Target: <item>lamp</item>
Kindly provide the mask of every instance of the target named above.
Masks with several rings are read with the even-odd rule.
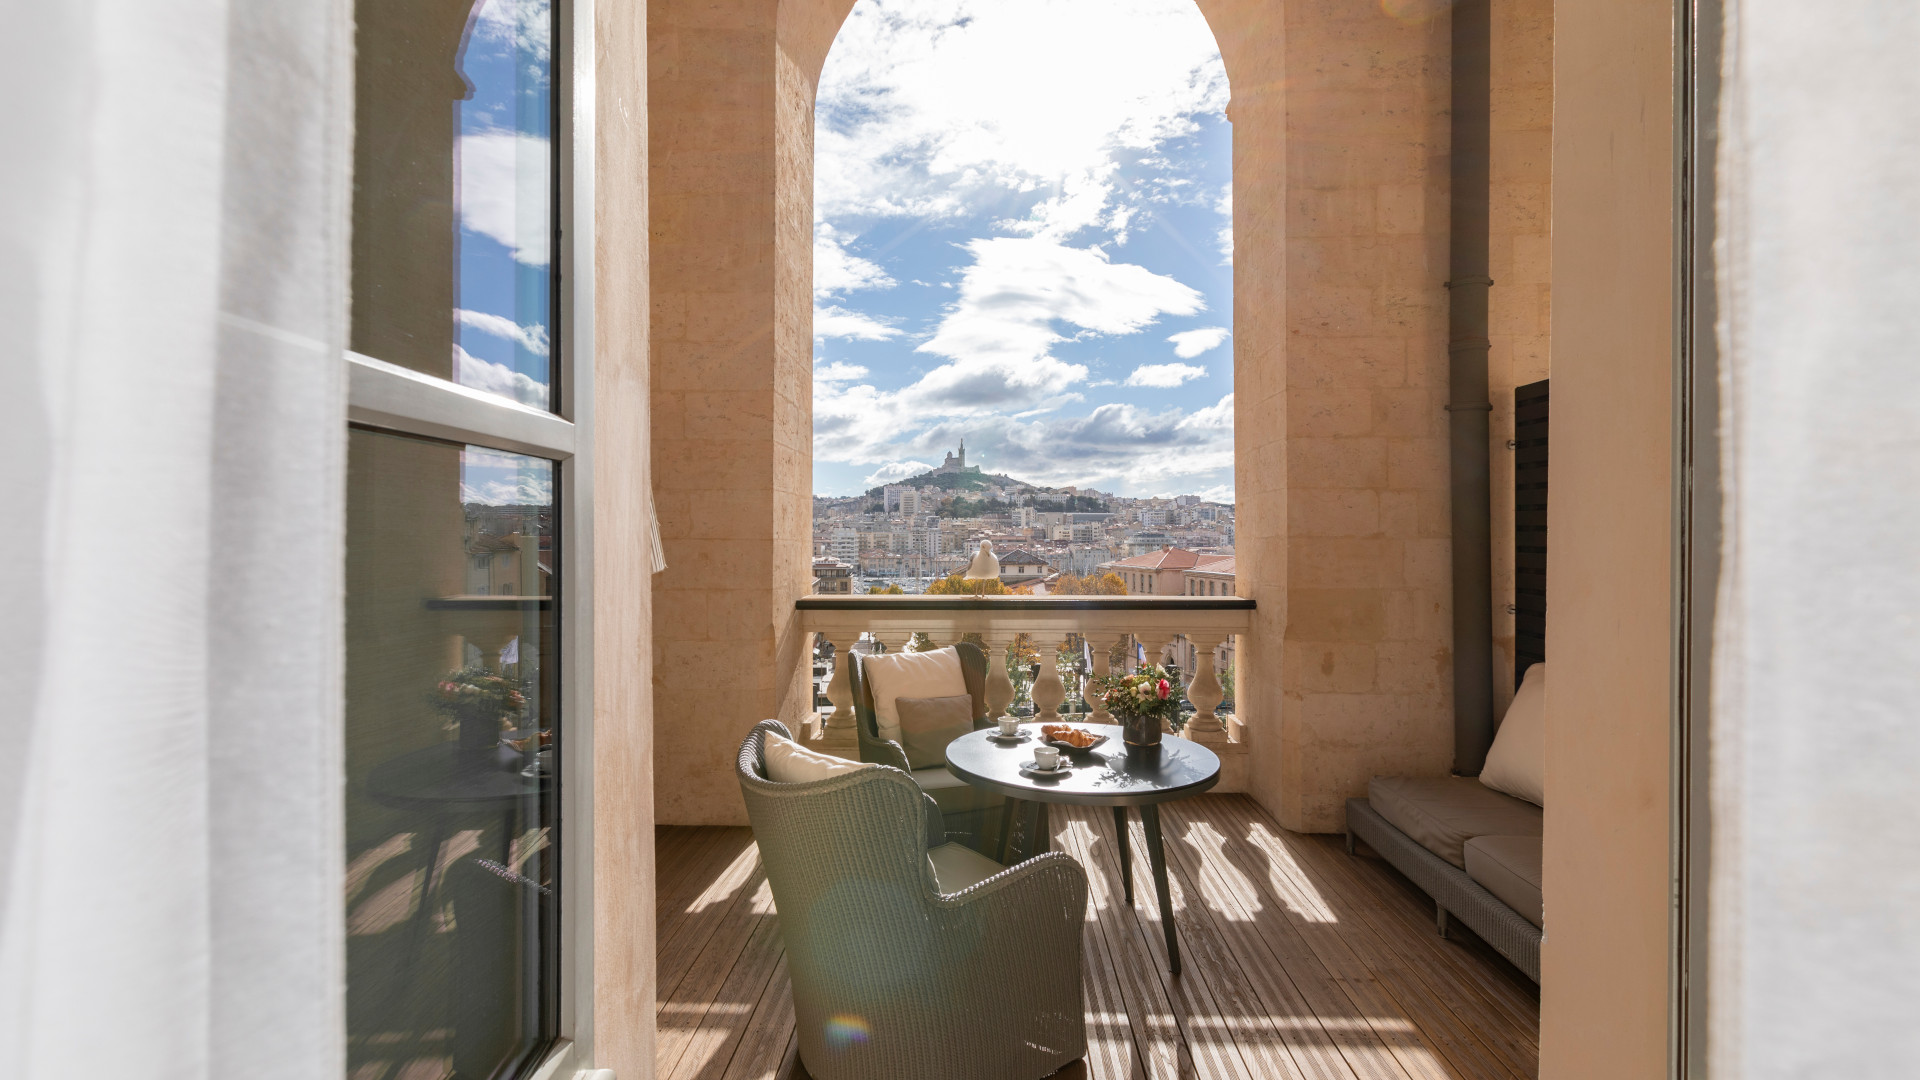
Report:
[[[989,541],[983,540],[963,577],[969,581],[990,580],[998,580],[1000,573],[999,563],[993,552]]]

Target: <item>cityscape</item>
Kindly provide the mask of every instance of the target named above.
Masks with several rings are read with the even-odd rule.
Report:
[[[1103,579],[1111,573],[1129,594],[1233,595],[1234,506],[1193,495],[1129,498],[1087,488],[1039,486],[968,463],[964,439],[938,468],[848,497],[814,497],[814,593],[927,592],[938,580],[966,570],[981,541],[989,541],[1000,565],[1000,584],[1012,592],[1039,595],[1078,590],[1075,579]],[[1109,580],[1105,591],[1121,591]]]

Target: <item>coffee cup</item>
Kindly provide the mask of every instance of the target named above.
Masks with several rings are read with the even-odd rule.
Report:
[[[1009,716],[1003,716],[998,721],[998,732],[1002,737],[1011,738],[1019,734],[1019,722],[1016,718]]]
[[[1052,771],[1058,767],[1060,759],[1060,752],[1056,747],[1042,745],[1035,748],[1035,768],[1039,771]]]

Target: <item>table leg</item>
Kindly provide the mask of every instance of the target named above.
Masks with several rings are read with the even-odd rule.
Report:
[[[1112,808],[1119,856],[1120,874],[1122,879],[1124,902],[1130,906],[1133,902],[1133,891],[1132,887],[1130,839],[1125,806],[1116,806]]]
[[[1152,869],[1168,956],[1170,974],[1179,975],[1181,968],[1159,817],[1157,805],[1147,804],[1140,808],[1147,839],[1148,852]]]
[[[1015,825],[1018,820],[1022,800],[1009,797],[1004,800],[1000,826],[1000,834],[995,857],[1002,865],[1008,865],[1009,855],[1012,849],[1012,839]]]
[[[1034,830],[1030,833],[1029,857],[1051,851],[1051,832],[1049,822],[1048,802],[1036,801]]]

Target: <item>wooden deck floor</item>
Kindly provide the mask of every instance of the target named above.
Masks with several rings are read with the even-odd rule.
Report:
[[[1289,834],[1244,795],[1209,795],[1168,806],[1162,811],[1185,973],[1169,977],[1146,858],[1134,859],[1136,902],[1130,911],[1121,901],[1112,818],[1107,810],[1054,807],[1055,844],[1087,867],[1092,889],[1084,934],[1088,1057],[1059,1075],[1116,1080],[1149,1077],[1347,1080],[1516,1080],[1537,1076],[1538,993],[1530,981],[1456,923],[1448,940],[1434,934],[1432,902],[1374,855],[1349,858],[1337,837]],[[658,1077],[662,1080],[787,1080],[808,1075],[796,1059],[792,1005],[773,907],[748,829],[661,827],[658,834],[660,975]],[[1144,853],[1144,833],[1134,817],[1133,850]]]

